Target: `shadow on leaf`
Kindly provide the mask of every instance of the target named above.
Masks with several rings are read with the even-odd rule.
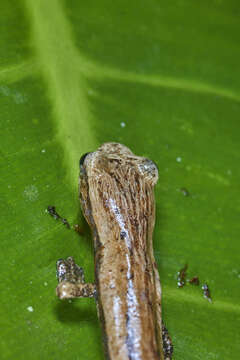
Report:
[[[95,325],[93,326],[98,326],[98,321],[97,316],[96,309],[93,308],[92,303],[91,305],[82,303],[81,304],[81,306],[79,306],[79,301],[81,302],[82,301],[80,300],[73,300],[70,304],[68,300],[62,300],[61,302],[59,301],[55,304],[54,309],[57,319],[61,322],[72,323],[91,322]],[[78,302],[78,304],[77,305],[76,301]]]

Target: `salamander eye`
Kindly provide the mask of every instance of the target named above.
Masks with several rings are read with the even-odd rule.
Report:
[[[146,159],[142,160],[144,161],[139,165],[139,169],[141,173],[145,178],[146,180],[150,182],[151,185],[155,185],[158,179],[158,169],[156,164],[151,160],[146,158]]]
[[[90,155],[90,152],[88,152],[83,155],[81,157],[79,161],[79,165],[81,169],[81,166],[83,166],[85,158],[86,158],[89,153]]]

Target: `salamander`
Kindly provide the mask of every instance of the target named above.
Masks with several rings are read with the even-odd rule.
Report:
[[[161,296],[161,288],[159,275],[153,252],[152,238],[155,221],[155,210],[154,187],[158,180],[158,168],[154,162],[144,157],[134,155],[128,147],[118,143],[105,143],[94,152],[84,154],[80,160],[79,194],[83,214],[91,229],[94,243],[95,263],[95,284],[85,283],[83,269],[77,265],[72,257],[57,262],[57,272],[59,283],[56,291],[59,298],[88,297],[95,297],[102,327],[106,358],[113,360],[168,360],[172,358],[173,347],[167,330],[162,323]]]

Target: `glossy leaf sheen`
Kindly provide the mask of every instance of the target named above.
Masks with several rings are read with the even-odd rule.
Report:
[[[0,39],[1,50],[0,71],[1,161],[1,291],[1,337],[0,341],[1,359],[103,359],[101,336],[94,300],[90,299],[61,303],[55,296],[55,263],[57,259],[71,255],[84,267],[87,281],[94,281],[93,249],[90,235],[81,215],[77,192],[78,162],[81,154],[95,149],[105,141],[118,141],[128,146],[137,154],[149,157],[158,164],[160,179],[156,187],[157,219],[154,240],[155,254],[161,277],[163,292],[163,310],[164,320],[173,339],[175,360],[220,359],[239,359],[239,330],[236,325],[240,317],[239,294],[240,271],[239,262],[239,209],[239,137],[240,87],[239,4],[233,0],[200,1],[120,1],[98,0],[87,1],[27,0],[23,2],[15,0],[1,2],[2,29]],[[213,305],[204,299],[200,287],[188,286],[179,290],[176,285],[176,273],[186,262],[189,266],[188,276],[198,275],[201,283],[208,282],[213,298]],[[57,209],[72,224],[81,223],[86,233],[80,236],[52,218],[45,211],[48,205],[55,205]],[[191,193],[187,198],[179,189],[184,187]]]

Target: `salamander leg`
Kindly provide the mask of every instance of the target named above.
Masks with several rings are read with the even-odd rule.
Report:
[[[171,360],[173,352],[173,346],[172,341],[168,333],[168,331],[164,324],[162,322],[162,332],[163,346],[164,356],[164,360]]]
[[[82,268],[77,265],[72,257],[68,257],[66,260],[62,259],[58,260],[56,265],[57,267],[57,276],[59,284],[56,289],[57,296],[61,299],[68,299],[80,297],[94,297],[96,293],[96,288],[95,284],[91,283],[85,283],[84,272]]]

